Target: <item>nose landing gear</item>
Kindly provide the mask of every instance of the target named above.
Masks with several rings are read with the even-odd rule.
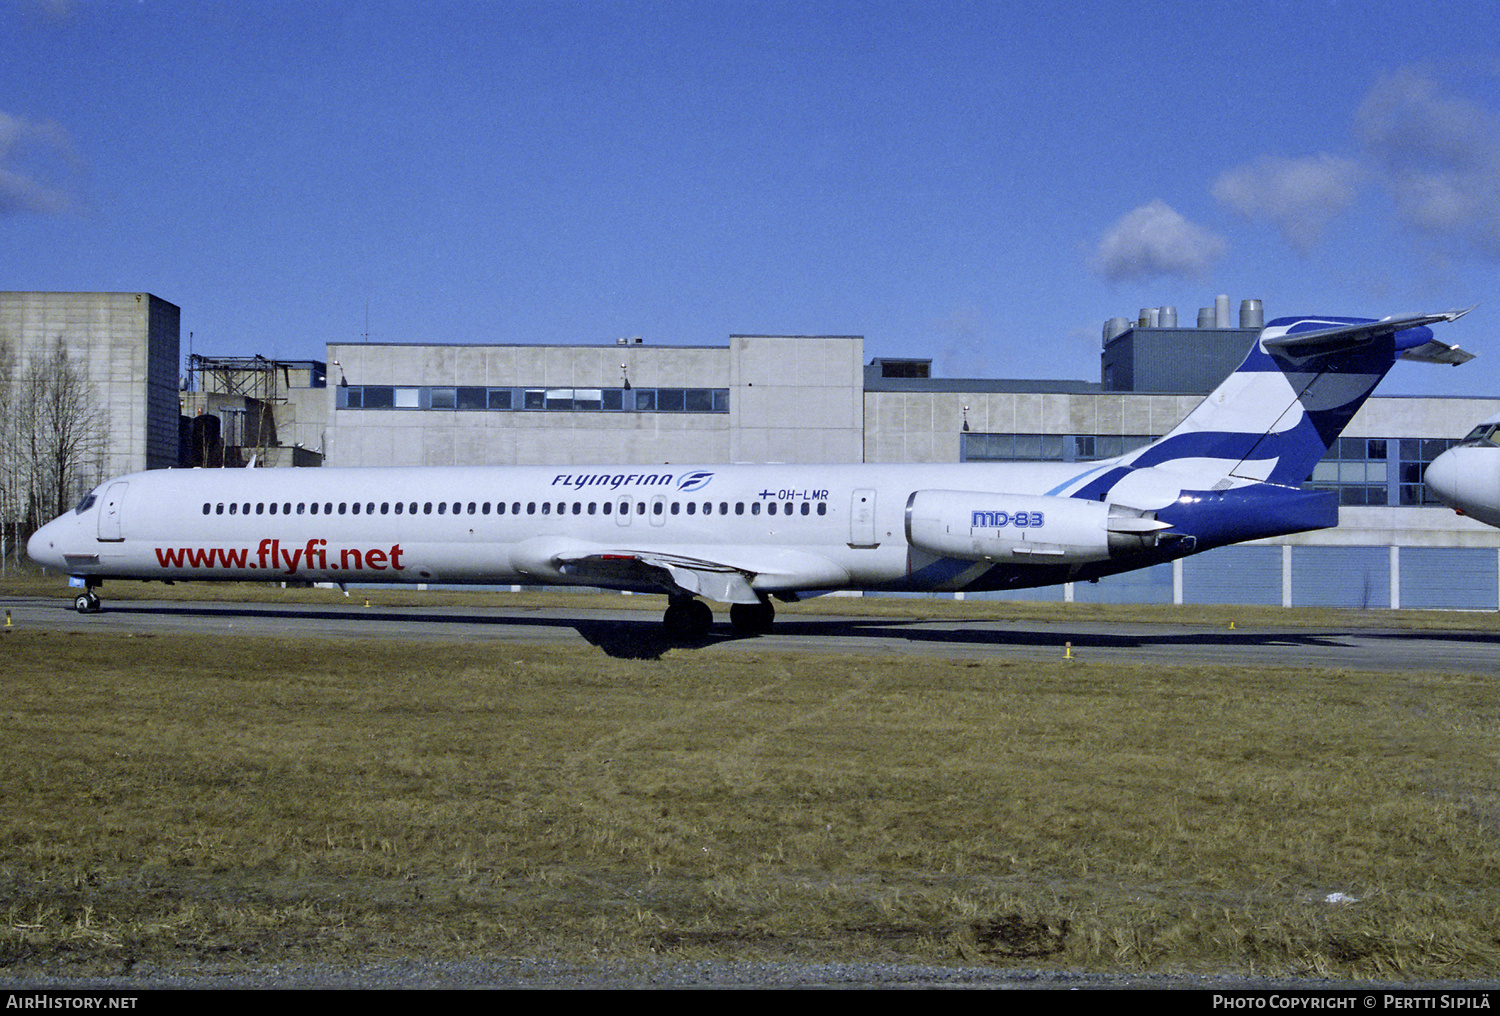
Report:
[[[83,591],[76,595],[74,601],[74,609],[80,614],[98,613],[101,609],[101,600],[96,591],[97,584],[88,584]]]

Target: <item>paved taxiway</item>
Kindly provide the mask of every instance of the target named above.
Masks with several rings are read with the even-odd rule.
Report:
[[[1500,633],[1363,628],[1357,629],[1258,626],[1229,628],[1171,624],[987,620],[956,617],[914,619],[781,613],[770,635],[737,638],[723,618],[692,651],[708,653],[757,651],[1050,659],[1072,659],[1097,663],[1218,664],[1491,674],[1500,655]],[[593,645],[613,657],[652,658],[673,647],[663,636],[655,611],[517,607],[361,607],[359,597],[329,605],[107,600],[102,613],[80,616],[66,599],[0,598],[15,630],[135,633],[214,633],[229,637],[255,635],[367,638],[495,640],[553,645]]]

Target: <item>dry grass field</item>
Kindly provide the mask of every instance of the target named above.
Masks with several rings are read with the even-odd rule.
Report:
[[[1245,668],[1103,666],[1080,661],[936,660],[671,651],[654,660],[613,659],[593,649],[519,647],[502,641],[414,642],[61,634],[18,628],[0,634],[0,972],[121,973],[135,967],[528,955],[572,959],[882,960],[1082,971],[1219,972],[1396,979],[1476,979],[1500,973],[1500,707],[1491,677]]]

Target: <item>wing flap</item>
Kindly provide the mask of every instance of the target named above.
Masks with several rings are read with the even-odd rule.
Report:
[[[751,575],[738,569],[715,562],[662,553],[619,550],[594,552],[566,552],[555,556],[555,566],[560,573],[575,581],[630,588],[655,586],[665,592],[698,595],[721,602],[738,603],[756,603],[760,599],[751,586]]]
[[[800,552],[758,548],[756,565],[735,559],[742,556],[733,548],[704,548],[705,553],[652,551],[631,549],[574,549],[557,552],[552,559],[558,572],[574,581],[621,588],[656,588],[669,593],[696,595],[726,603],[757,603],[765,593],[831,587],[848,582],[848,572],[825,558]]]

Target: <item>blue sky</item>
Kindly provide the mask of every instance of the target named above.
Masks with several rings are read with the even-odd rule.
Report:
[[[867,356],[931,356],[940,375],[1096,379],[1103,322],[1170,304],[1188,324],[1219,294],[1263,299],[1268,317],[1307,312],[1374,316],[1480,305],[1440,335],[1481,355],[1461,369],[1400,365],[1381,393],[1500,394],[1500,3],[1360,0],[1087,3],[836,0],[465,0],[0,0],[0,289],[149,291],[182,307],[183,344],[200,353],[322,359],[327,341],[608,343],[637,334],[650,343],[723,345],[731,334],[864,334]]]

